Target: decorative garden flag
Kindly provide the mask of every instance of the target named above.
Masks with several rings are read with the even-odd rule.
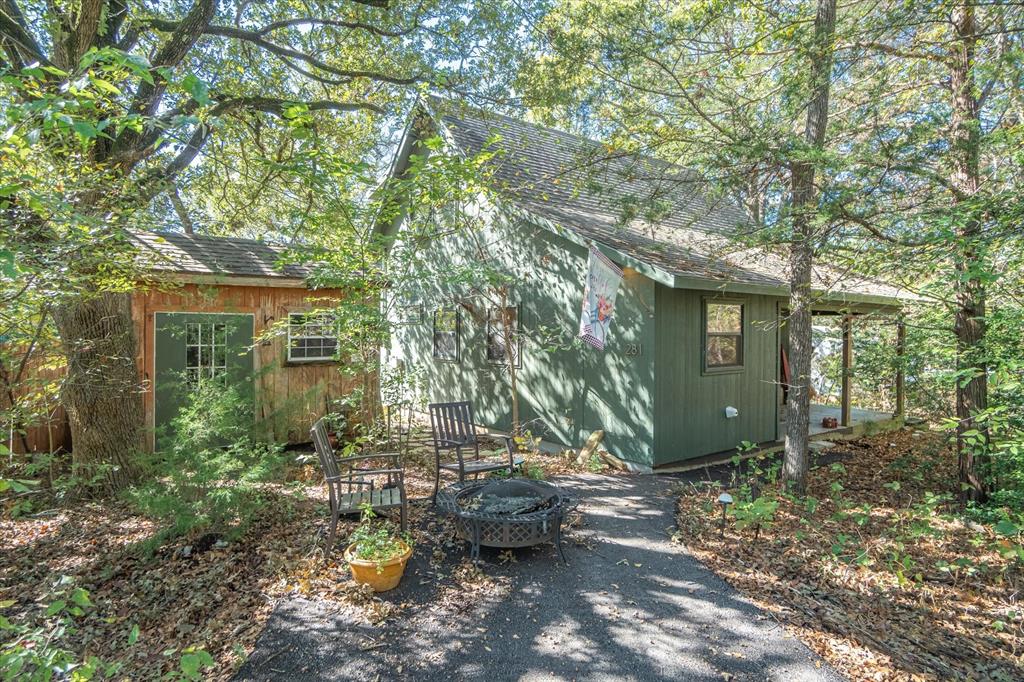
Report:
[[[621,269],[601,252],[591,245],[589,253],[588,269],[584,293],[579,335],[582,340],[598,349],[603,349],[614,313],[616,293],[623,274]]]

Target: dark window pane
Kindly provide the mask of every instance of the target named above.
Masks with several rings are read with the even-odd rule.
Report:
[[[496,362],[503,362],[507,360],[507,352],[506,343],[510,342],[512,346],[511,350],[514,357],[513,362],[518,365],[518,356],[519,350],[517,342],[518,326],[518,307],[506,307],[504,314],[501,308],[493,308],[488,311],[487,340],[486,356],[489,361]],[[506,320],[511,328],[511,339],[506,339],[505,328]]]
[[[186,367],[197,367],[199,363],[199,350],[198,346],[186,346]]]
[[[737,336],[718,336],[716,335],[707,337],[707,367],[736,366],[740,364],[740,345],[741,337]]]
[[[456,309],[440,309],[434,312],[433,345],[433,356],[438,359],[453,360],[458,360],[458,314]]]
[[[729,304],[707,303],[707,332],[730,333],[738,334],[742,333],[742,304]]]
[[[186,345],[197,345],[199,342],[199,325],[195,323],[186,323],[186,332],[185,341]]]

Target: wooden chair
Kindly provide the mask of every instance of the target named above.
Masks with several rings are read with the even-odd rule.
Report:
[[[325,556],[329,556],[333,548],[339,515],[359,512],[362,505],[369,503],[374,511],[399,507],[401,528],[404,532],[407,527],[408,505],[404,482],[404,471],[401,464],[401,456],[397,453],[386,453],[348,457],[337,459],[329,441],[325,420],[321,419],[311,428],[311,436],[328,486],[331,517]],[[388,463],[383,469],[364,466],[375,460]],[[384,478],[383,484],[378,486],[375,478]]]
[[[435,485],[433,500],[436,504],[441,470],[450,471],[457,474],[460,482],[464,482],[468,474],[474,475],[507,469],[512,476],[516,467],[521,467],[526,458],[516,454],[512,436],[504,436],[508,459],[500,457],[481,458],[479,444],[475,428],[471,403],[467,401],[447,403],[433,403],[428,406],[431,422],[436,464]],[[441,451],[450,453],[453,449],[456,456],[456,462],[441,462]],[[463,455],[463,450],[472,448],[474,455],[469,461]]]

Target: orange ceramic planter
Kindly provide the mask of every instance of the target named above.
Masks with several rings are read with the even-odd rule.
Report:
[[[384,562],[369,561],[356,558],[354,551],[354,544],[345,549],[344,558],[349,564],[353,578],[356,582],[370,585],[375,592],[383,592],[395,588],[400,582],[407,563],[413,552],[411,547],[403,543],[407,549],[399,556]]]

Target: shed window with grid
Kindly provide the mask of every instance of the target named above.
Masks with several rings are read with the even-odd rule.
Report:
[[[194,387],[202,380],[220,378],[225,375],[227,366],[227,329],[224,323],[209,323],[187,322],[185,332],[186,379],[189,385]]]
[[[459,316],[457,308],[440,308],[434,311],[433,324],[433,358],[456,363],[459,359]]]
[[[704,339],[705,343],[704,354],[705,370],[742,369],[744,362],[744,340],[743,336],[744,316],[744,304],[737,302],[718,302],[706,301],[704,308]]]
[[[326,313],[293,313],[289,315],[288,336],[288,362],[299,362],[330,361],[334,360],[338,349],[338,341],[333,317]]]

